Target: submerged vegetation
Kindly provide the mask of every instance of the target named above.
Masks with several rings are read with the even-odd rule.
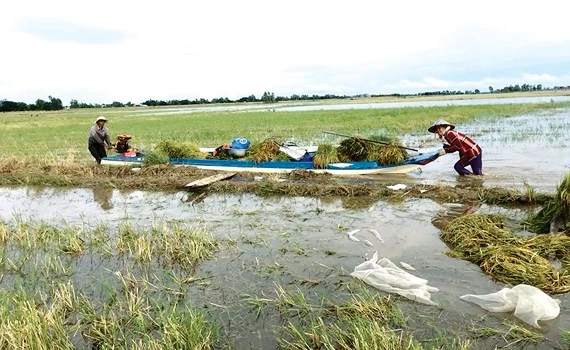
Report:
[[[56,227],[44,222],[27,222],[18,220],[12,223],[0,222],[0,241],[3,247],[0,263],[0,273],[3,287],[0,293],[0,349],[68,349],[77,348],[168,349],[190,348],[211,349],[218,339],[219,326],[185,299],[188,286],[196,281],[194,271],[200,261],[211,258],[221,245],[202,228],[158,223],[149,228],[137,228],[127,224],[115,231],[103,226],[92,228],[77,226]],[[86,263],[97,259],[98,264]]]
[[[484,272],[496,280],[514,285],[523,283],[534,286],[546,292],[553,293],[565,293],[570,291],[570,237],[563,233],[539,235],[528,237],[522,237],[511,232],[503,227],[503,218],[490,214],[473,214],[454,219],[442,232],[441,237],[451,248],[450,256],[463,259],[472,262],[481,267]],[[555,266],[554,259],[558,260],[560,265]]]
[[[314,197],[341,196],[345,198],[365,198],[370,201],[382,199],[429,198],[439,202],[506,204],[523,205],[534,204],[541,205],[553,198],[552,195],[532,193],[528,190],[524,192],[512,189],[480,187],[476,186],[472,188],[448,187],[442,192],[440,185],[430,185],[424,184],[410,185],[406,191],[394,191],[387,189],[383,181],[367,180],[356,182],[347,182],[340,178],[335,178],[325,174],[317,174],[306,171],[297,171],[281,176],[266,177],[261,181],[255,181],[254,174],[242,173],[230,180],[213,183],[204,189],[204,193],[253,193],[263,196],[310,196]],[[169,191],[182,189],[188,183],[213,174],[213,172],[189,167],[179,167],[161,164],[144,166],[136,172],[129,166],[97,166],[93,164],[89,166],[76,162],[71,154],[67,159],[47,157],[33,157],[25,158],[13,156],[0,158],[0,186],[20,185],[66,187],[164,190]]]
[[[566,173],[557,189],[556,194],[549,201],[545,203],[541,210],[527,219],[525,223],[530,231],[537,233],[545,233],[563,231],[570,232],[570,173]]]

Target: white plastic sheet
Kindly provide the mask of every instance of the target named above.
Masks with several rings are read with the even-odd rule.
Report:
[[[439,291],[437,288],[427,285],[427,280],[419,278],[401,269],[386,258],[379,259],[376,251],[372,258],[355,267],[351,275],[380,290],[397,294],[415,301],[430,305],[438,305],[431,300],[431,293]]]
[[[514,316],[520,319],[526,323],[540,329],[538,321],[554,319],[559,315],[560,309],[559,305],[560,301],[552,298],[536,287],[524,284],[520,284],[510,288],[504,288],[499,292],[483,295],[476,295],[470,294],[461,296],[460,299],[477,304],[485,310],[493,312],[510,312],[514,311]]]

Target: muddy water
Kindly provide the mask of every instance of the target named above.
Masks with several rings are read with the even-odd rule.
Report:
[[[275,297],[274,281],[291,291],[294,286],[310,285],[307,293],[332,298],[345,292],[338,290],[337,283],[352,279],[347,274],[358,264],[376,252],[396,263],[405,262],[416,268],[415,275],[427,279],[431,285],[441,289],[431,298],[439,304],[439,308],[425,306],[406,301],[402,302],[411,312],[434,316],[445,311],[447,320],[450,324],[488,315],[484,310],[460,300],[459,296],[465,294],[485,294],[499,291],[505,285],[494,282],[475,265],[446,256],[447,247],[439,240],[440,225],[466,212],[499,212],[514,219],[523,217],[526,213],[518,210],[487,206],[471,207],[455,204],[440,205],[429,200],[408,200],[400,203],[374,202],[364,209],[346,209],[342,199],[290,198],[260,198],[253,195],[210,195],[197,204],[184,203],[185,193],[150,193],[135,191],[126,193],[113,190],[104,195],[85,189],[64,190],[44,189],[0,189],[1,216],[5,221],[17,217],[54,222],[63,221],[68,224],[101,222],[111,226],[130,220],[138,225],[148,225],[157,221],[181,221],[203,225],[221,240],[238,242],[235,247],[222,250],[216,259],[206,262],[200,267],[199,275],[209,276],[210,287],[190,290],[188,297],[194,305],[207,307],[224,327],[225,336],[230,337],[237,348],[275,348],[273,329],[279,322],[272,313],[256,320],[247,304],[243,301],[244,297]],[[556,319],[544,323],[543,332],[553,339],[559,339],[561,331],[569,329],[570,298],[562,294],[561,315]],[[356,235],[362,242],[348,240],[347,231],[361,229]],[[486,316],[490,322],[499,321],[510,316],[502,314]],[[383,244],[368,229],[378,230],[383,239]],[[364,245],[363,240],[369,240],[374,246]]]
[[[447,246],[439,239],[440,227],[455,217],[472,212],[498,212],[516,221],[529,214],[521,210],[490,206],[468,207],[458,204],[438,204],[429,200],[410,199],[399,203],[341,198],[261,198],[251,194],[211,195],[191,204],[183,192],[164,193],[105,189],[0,188],[0,219],[8,220],[18,217],[55,223],[101,223],[114,227],[128,220],[135,225],[147,225],[159,221],[179,221],[203,225],[220,240],[236,243],[221,251],[215,259],[203,263],[197,274],[208,277],[209,287],[190,287],[187,298],[195,305],[205,307],[224,327],[223,334],[237,348],[275,348],[275,327],[280,324],[275,312],[265,312],[257,319],[243,298],[252,297],[275,297],[275,281],[291,292],[298,285],[317,303],[323,295],[332,298],[347,294],[338,284],[352,280],[348,274],[357,265],[376,252],[396,263],[405,262],[416,268],[415,274],[440,289],[431,297],[440,307],[432,307],[402,300],[401,305],[412,315],[426,315],[427,324],[416,321],[418,328],[443,323],[453,328],[473,320],[484,320],[479,327],[513,318],[505,314],[491,314],[458,298],[465,294],[484,294],[496,292],[506,285],[493,281],[470,263],[446,256]],[[448,155],[426,166],[421,173],[381,178],[386,182],[443,183],[453,186],[494,186],[522,188],[524,182],[542,191],[553,192],[565,171],[570,171],[569,139],[570,118],[567,110],[556,114],[537,117],[525,116],[489,123],[478,122],[457,128],[472,135],[484,147],[484,177],[475,179],[458,178],[452,167],[458,156]],[[560,334],[570,328],[570,298],[566,294],[554,296],[561,299],[561,312],[558,318],[543,323],[541,331],[553,342],[560,341]],[[432,136],[413,136],[427,150],[440,146]],[[347,231],[361,229],[356,235],[362,242],[348,240]],[[368,229],[376,229],[384,239],[382,244]],[[554,348],[553,343],[543,343],[536,348]],[[374,246],[364,245],[363,240],[369,240]]]
[[[457,129],[471,136],[483,149],[483,171],[485,175],[480,181],[480,185],[523,189],[525,182],[539,191],[554,192],[564,173],[570,172],[570,110],[562,110],[551,114],[521,116],[491,121],[480,121],[467,125],[457,125]],[[453,165],[458,159],[457,154],[449,154],[422,168],[421,174],[410,174],[414,181],[420,181],[431,184],[441,182],[450,185],[461,185],[463,178],[458,177],[453,169]],[[433,136],[421,136],[408,140],[409,144],[421,144],[420,152],[432,150],[440,147],[440,141]]]

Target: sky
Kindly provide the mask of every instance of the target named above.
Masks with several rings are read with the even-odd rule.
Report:
[[[567,18],[569,6],[563,0],[521,1],[499,0],[459,1],[301,0],[188,0],[134,1],[20,0],[3,3],[0,25],[0,99],[30,103],[53,96],[67,105],[74,99],[84,103],[143,102],[147,100],[208,99],[227,97],[233,100],[252,95],[260,98],[266,90],[278,96],[305,95],[414,94],[419,92],[449,90],[455,91],[496,89],[515,84],[528,84],[549,87],[570,85],[570,29]]]

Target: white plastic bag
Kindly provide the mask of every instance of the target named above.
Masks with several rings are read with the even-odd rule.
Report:
[[[431,292],[437,292],[439,289],[427,285],[427,280],[419,278],[401,269],[386,258],[378,259],[377,252],[375,252],[372,258],[355,267],[351,275],[380,290],[401,295],[409,299],[430,305],[438,305],[431,300]]]
[[[499,292],[483,295],[475,295],[471,294],[460,296],[460,299],[477,304],[485,310],[493,312],[510,312],[514,310],[514,316],[520,319],[526,323],[539,329],[538,320],[548,320],[556,318],[559,314],[560,310],[560,300],[552,298],[536,287],[524,284],[520,284],[510,289],[505,287]]]

